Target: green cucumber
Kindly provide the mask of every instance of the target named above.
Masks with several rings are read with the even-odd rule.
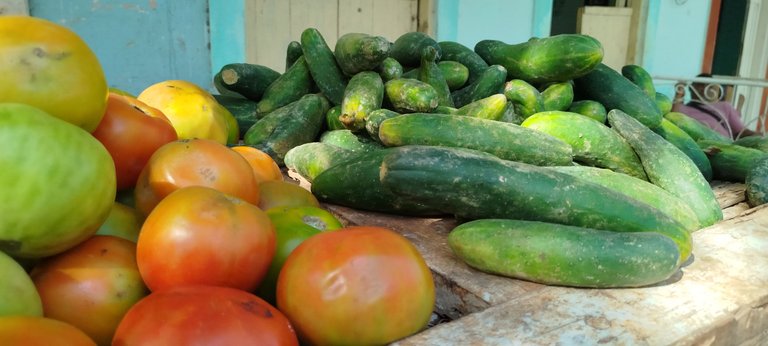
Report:
[[[515,112],[524,118],[526,118],[536,113],[543,111],[543,101],[540,92],[533,86],[524,80],[518,79],[513,79],[505,83],[504,88],[504,94],[508,100],[512,101],[515,106]]]
[[[299,57],[303,55],[303,51],[300,42],[296,41],[290,41],[286,48],[286,62],[285,69],[287,70],[297,61]]]
[[[655,100],[651,98],[639,87],[607,65],[600,63],[590,72],[582,77],[575,79],[575,88],[581,99],[590,99],[600,102],[607,110],[618,109],[635,118],[649,128],[657,127],[661,121],[662,115],[656,105]]]
[[[220,104],[230,112],[236,120],[238,124],[239,134],[239,138],[243,137],[248,129],[260,119],[260,116],[257,111],[257,102],[240,97],[220,95],[213,95],[216,100]]]
[[[544,111],[564,111],[568,109],[573,101],[574,95],[572,83],[569,80],[564,82],[550,84],[541,92],[541,96],[543,108]]]
[[[768,158],[764,157],[755,162],[748,172],[745,178],[745,193],[747,202],[750,207],[755,207],[763,204],[768,203]]]
[[[746,147],[758,149],[763,151],[768,152],[768,137],[756,135],[752,136],[741,137],[733,141],[734,144],[740,145]]]
[[[338,38],[334,50],[334,54],[339,67],[344,74],[351,77],[362,71],[372,71],[384,61],[389,55],[391,43],[385,38],[381,36],[375,36],[363,33],[347,33]]]
[[[617,133],[605,125],[585,116],[575,113],[559,111],[547,111],[534,114],[526,119],[521,126],[546,133],[570,145],[573,149],[574,161],[591,166],[606,168],[635,177],[639,179],[647,180],[642,164],[630,145]]]
[[[342,102],[347,82],[337,63],[333,52],[329,47],[320,32],[315,28],[307,28],[302,32],[300,40],[305,59],[313,80],[319,89],[330,102],[334,105],[338,105]]]
[[[444,106],[453,107],[454,105],[450,94],[450,90],[446,81],[442,74],[442,72],[436,63],[437,55],[437,51],[433,46],[428,46],[423,49],[418,75],[418,79],[432,86],[438,94],[438,106]]]
[[[368,115],[365,122],[365,128],[370,137],[376,141],[380,141],[379,138],[379,128],[381,123],[385,120],[395,117],[399,116],[402,114],[386,109],[382,108],[382,109],[375,110]]]
[[[547,134],[522,127],[517,125],[479,118],[456,115],[425,113],[411,113],[389,119],[382,122],[379,128],[379,140],[386,146],[422,145],[468,148],[492,154],[503,159],[524,162],[536,165],[567,165],[572,163],[572,150],[569,145]]]
[[[650,182],[668,191],[679,198],[687,202],[691,208],[696,214],[702,227],[707,227],[723,219],[723,213],[711,187],[698,168],[690,158],[671,143],[649,129],[636,119],[617,109],[613,109],[608,114],[608,121],[612,128],[628,141],[640,159]]]
[[[223,66],[218,73],[220,77],[221,86],[226,89],[237,93],[253,101],[260,101],[268,87],[282,75],[280,73],[268,67],[262,65],[245,63],[231,63]]]
[[[241,94],[231,90],[224,84],[221,78],[221,73],[219,70],[214,76],[212,80],[214,88],[218,91],[219,94],[223,96],[233,97],[246,98]]]
[[[662,93],[658,92],[656,92],[654,99],[656,103],[657,107],[660,111],[662,115],[664,115],[671,111],[672,109],[673,104],[671,99],[666,95]]]
[[[326,129],[330,131],[331,130],[336,130],[347,129],[344,125],[339,119],[342,113],[341,105],[337,105],[330,108],[326,113]]]
[[[438,106],[438,96],[437,92],[431,85],[415,79],[400,78],[393,79],[385,83],[385,90],[386,98],[392,106],[393,110],[401,113],[422,112],[429,112]]]
[[[377,71],[381,76],[383,81],[386,82],[393,79],[401,78],[403,72],[403,68],[401,64],[395,59],[390,57],[385,58],[377,69]]]
[[[692,138],[696,141],[705,139],[708,140],[714,140],[729,143],[733,140],[714,130],[702,122],[683,113],[677,112],[668,112],[663,116],[688,134]]]
[[[464,223],[454,228],[448,236],[448,243],[454,253],[470,266],[485,272],[550,285],[598,288],[635,287],[651,285],[667,279],[677,271],[680,254],[676,245],[669,237],[653,232],[623,233],[534,221],[495,219],[484,219]]]
[[[656,96],[656,92],[655,87],[653,83],[653,79],[648,71],[641,66],[632,64],[628,65],[624,65],[621,69],[621,74],[630,81],[636,85],[646,93],[650,99],[655,100]]]
[[[310,142],[302,144],[291,149],[285,155],[284,161],[287,168],[296,172],[303,177],[311,184],[317,176],[329,168],[354,157],[361,154],[361,152],[347,150],[330,144],[318,142]]]
[[[419,66],[423,49],[428,46],[435,48],[437,53],[438,59],[442,54],[442,50],[435,40],[427,34],[420,32],[406,32],[397,38],[392,45],[390,52],[390,57],[395,58],[403,67],[414,67]]]
[[[581,114],[596,120],[601,123],[605,124],[607,119],[607,112],[604,106],[600,103],[596,101],[592,100],[581,100],[577,101],[573,101],[567,111]]]
[[[564,82],[587,74],[601,62],[603,57],[603,48],[599,41],[587,35],[575,34],[563,34],[532,40],[517,44],[508,44],[495,40],[482,40],[475,45],[474,51],[488,63],[502,65],[507,69],[510,79],[522,79],[530,83]]]
[[[454,107],[444,106],[437,106],[432,112],[432,113],[445,114],[457,114],[458,110],[458,109]]]
[[[460,63],[455,61],[445,60],[437,63],[448,86],[451,91],[459,89],[467,83],[469,75],[469,71],[467,67]]]
[[[380,180],[386,189],[402,197],[466,219],[501,218],[548,222],[620,232],[656,232],[667,236],[676,242],[681,254],[680,261],[685,261],[691,252],[691,236],[684,226],[656,208],[584,179],[543,167],[512,161],[507,161],[474,150],[429,146],[411,146],[389,155],[384,159]]]
[[[701,148],[708,158],[713,172],[713,178],[718,180],[742,183],[745,182],[746,176],[755,163],[768,155],[767,153],[758,149],[745,147],[736,144],[704,139],[697,141],[698,146]]]
[[[489,67],[488,63],[481,57],[471,49],[460,43],[451,41],[441,41],[437,43],[441,47],[442,53],[441,61],[455,61],[465,66],[468,71],[468,75],[466,83],[473,83],[482,73],[485,69]]]
[[[384,94],[384,84],[379,74],[373,71],[364,71],[356,74],[351,78],[344,93],[344,98],[341,105],[341,114],[339,119],[346,128],[356,132],[365,129],[365,120],[369,113],[377,109],[381,108]]]
[[[502,94],[496,94],[470,103],[456,110],[454,114],[486,119],[493,120],[499,120],[503,117],[507,102],[506,96]]]
[[[365,152],[377,150],[382,148],[382,146],[367,135],[359,132],[353,132],[347,129],[340,130],[336,130],[323,132],[320,136],[319,142],[335,146],[347,150],[359,152]]]
[[[712,167],[708,158],[704,152],[690,136],[684,131],[665,118],[661,122],[660,126],[652,130],[674,145],[689,157],[694,163],[707,181],[712,180],[713,176]]]
[[[288,70],[274,81],[265,91],[257,106],[257,113],[264,115],[295,101],[308,94],[313,86],[313,81],[304,57],[300,56],[297,60]]]
[[[459,108],[467,104],[500,92],[504,85],[507,75],[506,69],[502,66],[498,65],[492,65],[487,68],[471,83],[460,89],[456,90],[451,93],[455,107]]]
[[[516,124],[519,125],[523,122],[525,118],[516,112],[515,103],[511,101],[507,101],[501,117],[500,117],[499,121]]]

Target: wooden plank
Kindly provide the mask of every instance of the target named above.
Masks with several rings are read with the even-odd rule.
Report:
[[[334,0],[290,0],[290,35],[295,40],[299,40],[302,32],[308,28],[316,28],[321,34],[330,48],[333,49],[338,37],[338,1]]]
[[[375,16],[378,15],[374,10],[374,0],[339,0],[338,19],[338,28],[339,36],[349,33],[365,33],[369,34],[373,33],[373,21]]]
[[[248,18],[252,20],[246,20],[246,52],[247,62],[259,64],[266,66],[281,72],[285,70],[285,54],[288,43],[293,40],[299,40],[299,36],[293,36],[290,30],[290,5],[287,1],[273,0],[254,0],[252,6],[248,6]]]
[[[29,15],[29,6],[27,0],[0,0],[0,15]]]
[[[398,37],[407,32],[417,30],[418,8],[418,0],[396,0],[382,1],[380,0],[373,3],[374,9],[373,13],[376,13],[373,19],[373,34],[382,36],[394,42]]]
[[[735,183],[719,181],[713,181],[711,184],[716,197],[722,209],[735,205],[745,200],[745,185],[742,183]]]

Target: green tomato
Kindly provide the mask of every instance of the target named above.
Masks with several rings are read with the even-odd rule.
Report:
[[[0,105],[0,184],[4,188],[0,204],[0,250],[14,257],[36,258],[49,256],[65,251],[93,235],[109,214],[116,194],[115,168],[111,156],[101,143],[83,129],[55,117],[37,108],[22,104],[5,103]]]
[[[143,221],[143,219],[139,212],[134,208],[130,207],[118,202],[114,202],[108,217],[96,232],[96,235],[110,235],[119,237],[136,243],[138,239],[139,234]]]
[[[0,251],[0,272],[3,273],[3,279],[0,283],[0,316],[12,316],[16,315],[33,316],[43,316],[43,309],[41,299],[32,280],[23,267],[12,258],[4,253]]]

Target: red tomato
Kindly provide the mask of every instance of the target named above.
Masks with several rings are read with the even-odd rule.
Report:
[[[146,219],[139,234],[137,246],[137,263],[142,276],[148,287],[154,291],[178,285],[200,284],[232,287],[250,291],[257,287],[265,275],[275,250],[275,229],[267,214],[256,206],[208,187],[193,186],[179,189],[169,195],[160,202]]]
[[[226,287],[208,286],[178,286],[168,289],[152,293],[131,308],[122,320],[113,340],[112,346],[133,345],[152,346],[183,345],[187,346],[202,345],[279,345],[283,346],[298,345],[296,336],[289,322],[282,313],[258,297],[245,291]]]
[[[134,186],[141,171],[153,153],[164,144],[177,140],[177,135],[175,130],[163,113],[156,109],[147,105],[133,97],[110,92],[105,113],[101,121],[93,134],[107,149],[113,158],[116,167],[117,189],[121,190],[130,188]]]
[[[363,345],[386,344],[417,332],[426,326],[433,310],[435,299],[434,284],[430,270],[416,248],[404,237],[386,228],[355,226],[332,232],[323,232],[313,236],[301,243],[288,257],[279,275],[277,286],[277,307],[289,318],[301,340],[310,344],[347,345]]]
[[[45,260],[35,267],[30,274],[42,300],[44,316],[66,322],[80,329],[101,345],[109,344],[120,320],[129,308],[148,293],[136,266],[135,250],[136,246],[134,242],[114,236],[95,236],[65,252]]]
[[[95,342],[87,336],[84,332],[73,326],[64,322],[49,318],[41,317],[19,316],[2,316],[0,319],[0,345],[48,346],[96,346]]]

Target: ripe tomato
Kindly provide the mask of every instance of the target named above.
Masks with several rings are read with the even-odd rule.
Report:
[[[148,287],[154,291],[178,285],[200,284],[225,286],[248,290],[254,290],[264,277],[275,250],[275,234],[274,227],[266,213],[254,205],[207,187],[194,186],[179,189],[162,200],[146,219],[140,232],[137,247],[137,260],[139,269]]]
[[[252,168],[256,179],[258,183],[270,180],[275,180],[279,181],[283,180],[282,173],[277,163],[269,155],[262,151],[253,147],[247,146],[235,146],[231,149],[242,155],[248,162]]]
[[[129,308],[148,293],[137,268],[135,252],[136,244],[128,240],[112,236],[94,236],[68,251],[46,259],[33,269],[30,274],[42,300],[44,316],[66,322],[80,329],[101,345],[108,345],[120,320]]]
[[[73,326],[64,322],[49,318],[41,317],[19,316],[5,316],[0,318],[0,345],[48,346],[96,346],[95,342],[87,336],[84,332]]]
[[[310,344],[357,345],[386,344],[417,332],[426,326],[433,310],[435,299],[434,284],[430,270],[416,248],[404,237],[386,228],[376,227],[354,226],[331,232],[319,233],[301,243],[288,257],[279,275],[277,286],[277,306],[291,321],[300,339]]]
[[[121,322],[113,340],[112,346],[133,345],[153,346],[180,345],[192,346],[197,345],[278,345],[282,346],[299,345],[290,323],[282,313],[256,296],[248,292],[227,287],[205,286],[178,286],[172,288],[152,293],[131,308]]]
[[[15,260],[1,251],[0,252],[0,273],[3,273],[3,278],[0,282],[0,316],[20,315],[33,316],[43,316],[43,310],[41,300],[34,284],[24,268]]]
[[[203,139],[189,139],[176,141],[165,144],[154,153],[140,175],[134,190],[136,208],[144,215],[148,215],[158,202],[173,191],[186,186],[203,186],[210,187],[225,193],[242,199],[255,205],[259,200],[259,186],[247,161],[239,154],[224,145],[211,140]]]
[[[95,129],[104,113],[108,89],[104,72],[95,54],[79,36],[68,28],[47,20],[28,16],[0,16],[0,102],[14,102],[32,105],[52,115],[91,132]]]
[[[320,204],[316,197],[308,190],[298,185],[288,181],[278,180],[270,180],[259,183],[260,197],[258,204],[261,209],[266,211],[272,208],[279,207],[308,206],[320,207]]]
[[[110,92],[104,116],[93,134],[109,151],[114,161],[116,169],[117,190],[132,188],[135,184],[140,172],[151,156],[158,148],[169,142],[177,140],[177,136],[175,130],[165,116],[159,111],[130,96],[124,96]]]

